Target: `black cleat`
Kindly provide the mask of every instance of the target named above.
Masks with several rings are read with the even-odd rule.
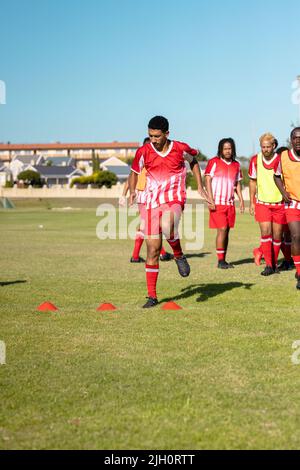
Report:
[[[148,299],[146,303],[142,308],[150,308],[155,307],[158,303],[158,302],[157,298],[152,297],[148,297]]]
[[[218,262],[218,264],[217,268],[220,269],[233,269],[234,267],[234,266],[228,263],[224,260],[222,260]]]
[[[133,258],[130,259],[130,263],[144,263],[145,261],[144,259],[140,257],[136,258],[131,257]]]
[[[273,268],[275,274],[280,274],[280,271],[278,267],[277,266]]]
[[[294,267],[292,263],[287,261],[288,260],[283,260],[281,264],[278,266],[278,270],[281,271],[288,271],[293,270]]]
[[[274,274],[275,273],[274,269],[270,266],[266,266],[266,268],[261,273],[262,276],[269,276]]]
[[[169,253],[166,252],[166,253],[162,255],[161,253],[160,257],[160,261],[165,262],[163,261],[168,261],[172,260],[173,256]]]
[[[180,258],[174,258],[177,265],[179,274],[183,277],[188,277],[190,273],[190,266],[185,256],[184,255]]]

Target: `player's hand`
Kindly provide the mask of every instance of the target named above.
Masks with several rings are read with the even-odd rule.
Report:
[[[119,199],[119,206],[121,207],[125,207],[126,205],[126,197],[122,195]]]
[[[205,188],[198,187],[198,192],[202,198],[206,201],[207,201],[208,204],[214,204],[214,202],[209,196]]]
[[[285,191],[283,194],[283,198],[284,202],[288,203],[288,204],[292,202],[291,198],[289,193]]]
[[[208,202],[208,209],[211,211],[215,211],[216,209],[215,203],[212,203]]]
[[[129,206],[132,206],[134,203],[136,198],[136,194],[135,193],[131,193],[129,199]]]
[[[245,210],[245,208],[244,201],[240,201],[240,213],[243,214],[244,214]]]
[[[249,212],[251,216],[254,216],[255,214],[255,205],[250,203]]]

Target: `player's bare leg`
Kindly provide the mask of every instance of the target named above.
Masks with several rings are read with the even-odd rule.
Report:
[[[174,204],[173,210],[168,210],[164,212],[162,217],[161,224],[162,232],[166,238],[173,251],[174,257],[175,262],[176,262],[179,274],[183,277],[188,277],[190,273],[190,267],[188,262],[182,251],[178,230],[180,220],[182,211],[182,207],[179,205],[175,206]]]

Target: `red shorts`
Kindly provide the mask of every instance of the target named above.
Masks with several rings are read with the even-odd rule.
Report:
[[[260,223],[267,222],[272,222],[277,224],[284,225],[287,223],[285,213],[284,204],[270,205],[256,203],[255,208],[255,220]]]
[[[231,205],[216,205],[216,210],[212,211],[211,209],[210,211],[209,228],[214,229],[225,228],[229,227],[230,228],[234,228],[235,224],[236,213],[235,206]]]
[[[174,214],[175,221],[175,229],[178,224],[180,220],[181,215],[184,209],[184,204],[177,202],[170,202],[162,205],[156,208],[152,208],[146,209],[144,205],[144,209],[140,210],[142,226],[141,228],[144,232],[145,236],[156,236],[162,233],[162,221],[168,229],[170,226],[170,217],[172,213],[172,220]],[[172,234],[165,233],[167,239]]]
[[[296,222],[300,222],[300,209],[292,208],[285,208],[285,212],[286,218],[287,223]]]

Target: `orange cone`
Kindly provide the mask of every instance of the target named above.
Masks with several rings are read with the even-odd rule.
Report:
[[[58,309],[55,305],[49,302],[44,302],[36,309],[39,311],[57,311]]]
[[[169,302],[167,302],[162,308],[162,310],[180,310],[183,308],[174,302],[172,301]]]
[[[104,303],[98,307],[97,310],[98,311],[111,311],[116,310],[116,308],[113,304],[109,303]]]

